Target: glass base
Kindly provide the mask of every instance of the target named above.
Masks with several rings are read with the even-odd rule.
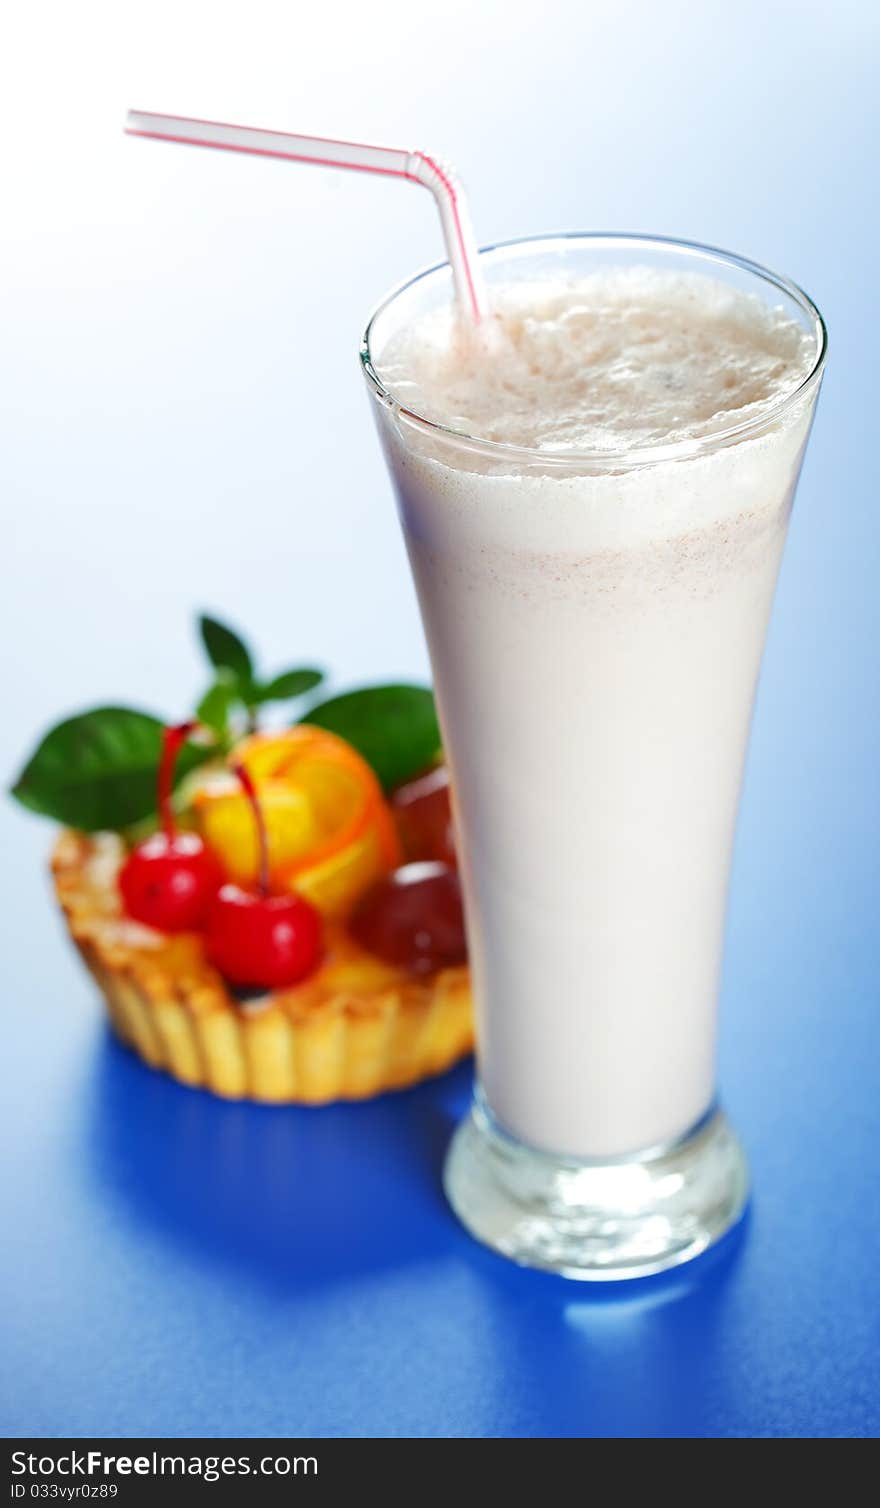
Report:
[[[747,1201],[748,1175],[743,1151],[723,1115],[714,1107],[687,1136],[635,1156],[600,1162],[558,1158],[520,1143],[498,1125],[479,1093],[469,1115],[456,1131],[444,1167],[444,1186],[452,1207],[468,1231],[487,1246],[521,1264],[581,1280],[618,1280],[653,1274],[693,1259],[721,1238],[740,1219]]]

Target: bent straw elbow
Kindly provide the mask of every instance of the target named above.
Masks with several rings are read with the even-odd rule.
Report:
[[[407,175],[430,190],[437,206],[456,286],[465,293],[468,310],[475,322],[481,322],[488,313],[485,289],[478,270],[478,253],[463,191],[454,169],[423,150],[415,149],[407,154]]]

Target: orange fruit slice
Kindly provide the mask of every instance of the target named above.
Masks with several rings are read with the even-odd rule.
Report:
[[[353,748],[336,735],[306,724],[280,733],[252,735],[237,748],[236,755],[253,777],[264,811],[269,842],[270,878],[274,889],[299,892],[327,916],[342,917],[372,884],[401,860],[394,822],[374,772]],[[242,793],[216,781],[197,794],[196,807],[204,839],[217,854],[230,876],[243,884],[257,881],[257,847],[252,814]]]

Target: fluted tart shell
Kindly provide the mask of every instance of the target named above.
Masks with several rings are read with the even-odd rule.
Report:
[[[409,1086],[446,1070],[473,1049],[473,1028],[469,972],[465,965],[418,978],[365,952],[338,922],[327,924],[324,957],[316,971],[300,984],[243,1002],[234,995],[207,959],[198,934],[163,935],[128,919],[121,908],[116,879],[126,850],[114,834],[84,835],[67,829],[56,842],[51,865],[56,894],[71,938],[103,994],[113,1031],[147,1064],[192,1087],[203,1088],[229,1100],[313,1104],[362,1099]]]

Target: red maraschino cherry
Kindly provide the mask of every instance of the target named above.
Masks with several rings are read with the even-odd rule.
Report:
[[[291,986],[311,972],[321,956],[321,916],[309,902],[296,894],[270,895],[268,845],[264,817],[252,778],[243,765],[233,767],[252,808],[258,836],[259,852],[259,881],[256,893],[231,882],[221,886],[210,912],[205,939],[207,957],[230,983],[242,988],[279,989]]]
[[[158,930],[170,933],[202,929],[223,876],[219,864],[197,833],[177,831],[171,800],[174,769],[180,749],[197,725],[190,722],[164,729],[158,780],[157,803],[162,829],[135,847],[120,872],[119,884],[126,911],[133,919]]]

